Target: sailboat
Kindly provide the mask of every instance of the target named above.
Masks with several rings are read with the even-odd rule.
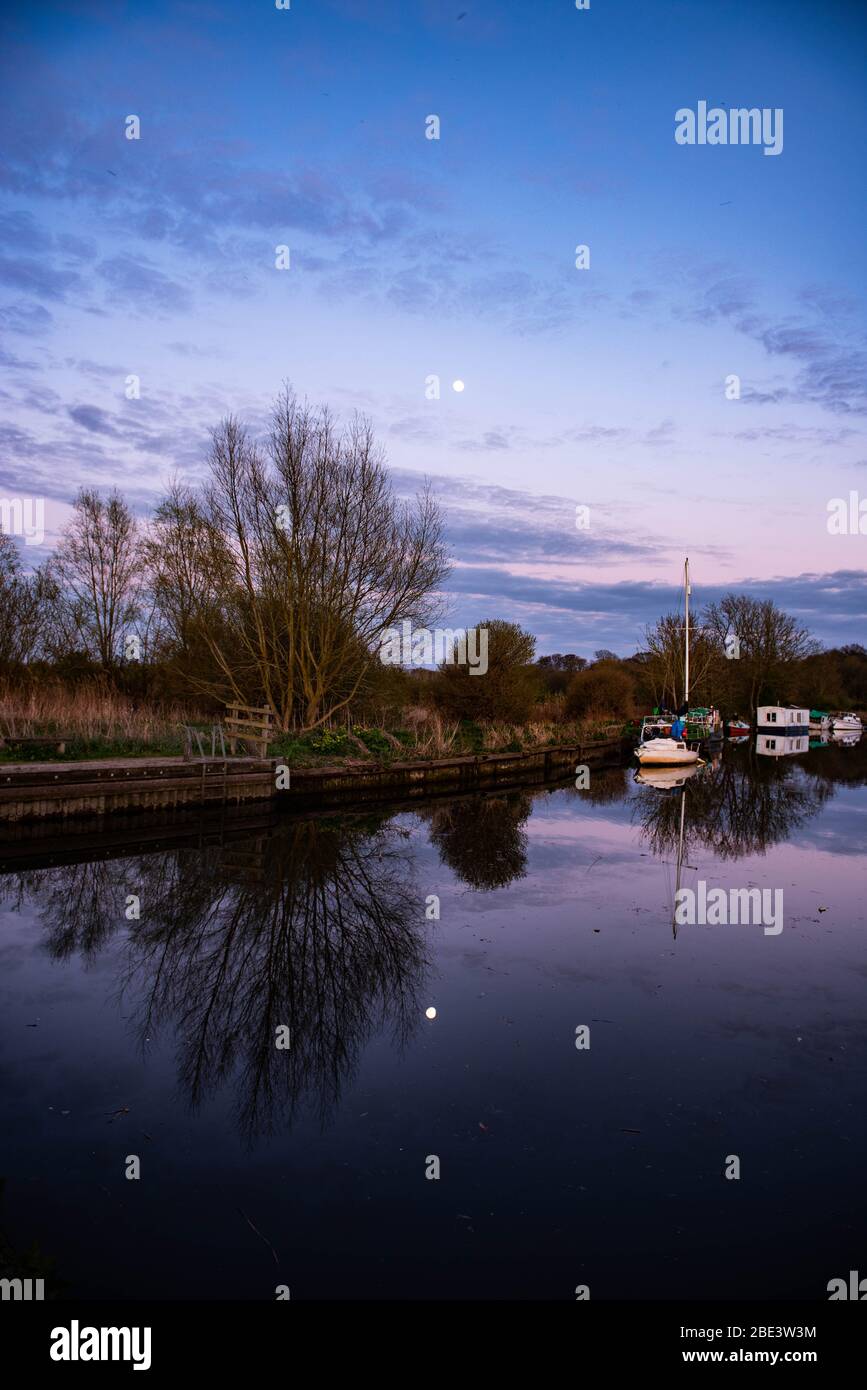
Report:
[[[641,743],[636,750],[636,756],[642,768],[649,766],[676,766],[694,764],[699,761],[698,751],[690,748],[684,740],[667,737],[652,737]],[[684,634],[685,706],[689,708],[689,562],[687,557],[684,568],[685,626]]]

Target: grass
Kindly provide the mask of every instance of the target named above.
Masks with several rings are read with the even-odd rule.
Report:
[[[143,703],[100,686],[86,685],[72,689],[57,685],[21,689],[7,686],[0,688],[0,738],[61,737],[66,741],[66,750],[62,755],[49,748],[8,747],[0,749],[0,762],[71,760],[139,756],[169,756],[183,752],[182,723],[203,723],[206,717],[177,704]]]
[[[0,687],[0,738],[63,737],[67,745],[63,755],[48,747],[0,747],[0,763],[62,761],[181,755],[183,751],[182,723],[194,725],[205,731],[209,747],[212,717],[179,704],[142,702],[94,684],[68,689],[57,684],[26,689]],[[374,725],[287,733],[273,740],[268,753],[292,766],[314,766],[346,761],[391,762],[404,759],[423,760],[488,753],[530,751],[553,745],[593,741],[611,732],[613,721],[603,716],[580,723],[542,716],[523,724],[450,720],[424,706],[403,709],[403,725],[389,728]],[[539,716],[557,712],[540,705]]]

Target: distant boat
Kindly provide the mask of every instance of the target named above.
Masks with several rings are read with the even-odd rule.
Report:
[[[749,722],[737,716],[728,721],[727,730],[728,737],[731,739],[748,737],[751,731],[751,726]]]
[[[810,710],[809,719],[809,729],[811,733],[826,733],[830,730],[831,724],[831,719],[827,712],[816,710]]]

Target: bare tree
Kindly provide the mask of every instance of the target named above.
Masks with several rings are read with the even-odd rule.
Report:
[[[782,611],[770,600],[760,600],[730,593],[706,609],[703,618],[704,626],[720,651],[729,637],[737,639],[730,665],[731,684],[752,714],[763,696],[771,696],[777,702],[790,698],[788,687],[794,678],[796,664],[819,651],[818,645],[796,618]]]
[[[670,613],[663,616],[651,627],[645,629],[647,651],[643,665],[657,704],[675,709],[683,702],[685,687],[684,635],[685,620],[682,614]],[[714,633],[708,631],[705,623],[693,625],[690,630],[690,676],[691,700],[698,695],[709,700],[716,694],[714,677],[720,669],[721,647]]]
[[[7,670],[24,664],[38,652],[44,617],[46,590],[44,570],[40,569],[31,575],[24,574],[15,542],[6,533],[0,532],[0,670]]]
[[[124,633],[138,615],[143,567],[136,522],[127,504],[115,489],[105,501],[95,489],[82,488],[76,498],[73,516],[66,528],[53,560],[51,570],[57,585],[61,624],[66,628],[67,638],[78,642],[88,654],[108,668],[113,667],[120,658]]]
[[[160,517],[170,562],[162,568],[176,628],[206,648],[214,675],[191,675],[200,688],[247,703],[264,700],[280,729],[317,727],[349,704],[361,689],[378,651],[384,633],[404,618],[421,625],[432,620],[436,609],[436,590],[447,571],[439,509],[425,489],[411,506],[398,504],[368,421],[358,418],[340,432],[326,409],[315,412],[301,406],[287,387],[276,402],[264,452],[235,417],[229,417],[213,432],[209,480],[199,496],[164,502]],[[182,551],[189,571],[179,564]]]

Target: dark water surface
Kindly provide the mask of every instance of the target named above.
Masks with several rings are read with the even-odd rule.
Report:
[[[592,1298],[825,1298],[828,1280],[867,1267],[865,1232],[867,898],[867,746],[851,748],[825,747],[795,759],[760,758],[742,746],[673,791],[636,784],[631,768],[596,773],[583,793],[570,786],[301,820],[287,817],[260,831],[230,826],[209,843],[4,874],[0,880],[0,1047],[2,1227],[14,1252],[38,1245],[71,1297],[272,1299],[279,1283],[295,1298],[573,1298],[576,1284],[589,1284]],[[782,888],[785,927],[774,937],[755,924],[671,927],[684,796],[683,885]],[[127,1155],[140,1156],[141,1180],[125,1179]],[[291,1049],[274,1047],[278,1025],[291,1027]],[[575,1049],[576,1027],[590,1025],[590,1049]],[[740,1157],[741,1179],[725,1179],[728,1155]],[[440,920],[425,919],[428,895],[440,898]],[[140,898],[140,920],[124,916],[131,894]],[[430,1155],[440,1158],[440,1180],[425,1178]]]

